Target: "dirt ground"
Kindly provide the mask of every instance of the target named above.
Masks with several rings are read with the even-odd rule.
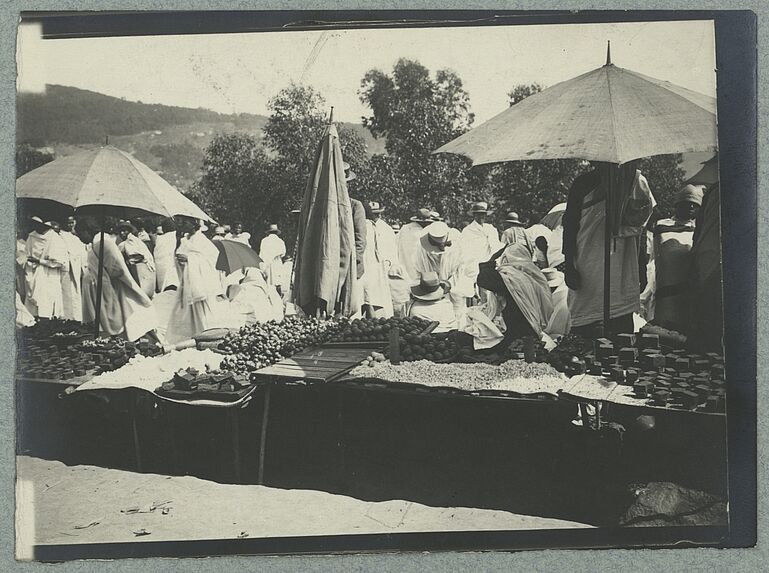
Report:
[[[191,477],[177,477],[129,472],[84,465],[68,466],[60,462],[19,455],[17,459],[17,529],[19,556],[23,558],[28,547],[37,544],[55,544],[222,539],[341,534],[478,530],[550,529],[590,526],[568,521],[536,517],[485,509],[431,507],[403,500],[367,502],[350,497],[309,490],[287,490],[254,485],[226,485]]]

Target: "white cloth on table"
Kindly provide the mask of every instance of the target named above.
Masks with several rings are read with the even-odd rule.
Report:
[[[61,276],[68,264],[67,248],[61,237],[51,229],[41,234],[33,230],[29,235],[26,244],[27,259],[25,265],[26,294],[25,303],[30,313],[37,317],[49,318],[62,316],[64,310],[62,289]],[[37,259],[39,263],[29,260],[31,258]]]
[[[266,266],[267,283],[275,287],[281,286],[281,276],[283,259],[286,255],[286,246],[284,241],[275,233],[271,233],[264,237],[260,242],[259,255]]]
[[[104,234],[104,239],[101,308],[99,325],[101,334],[109,336],[124,333],[127,339],[134,341],[157,327],[157,318],[151,301],[132,277],[113,235]],[[99,261],[100,235],[97,235],[88,249],[86,269],[83,276],[83,315],[86,322],[95,322]]]
[[[167,287],[179,287],[179,276],[177,262],[175,255],[177,239],[176,233],[170,232],[157,236],[154,251],[154,257],[156,272],[156,292],[163,292]]]

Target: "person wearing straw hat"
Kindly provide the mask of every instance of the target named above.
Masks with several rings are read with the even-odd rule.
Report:
[[[214,233],[211,239],[213,241],[225,240],[226,231],[224,226],[216,226],[214,229]]]
[[[388,318],[393,316],[393,304],[388,277],[389,272],[393,266],[396,253],[393,230],[381,218],[381,214],[384,210],[379,202],[371,201],[365,205],[366,217],[366,248],[364,254],[365,273],[362,278],[363,290],[364,314],[369,317],[378,318]]]
[[[507,213],[504,223],[506,227],[501,236],[501,243],[505,245],[517,243],[523,243],[534,256],[535,248],[532,240],[525,230],[524,225],[517,212],[512,211]]]
[[[458,325],[453,304],[449,298],[448,293],[450,288],[448,283],[440,280],[437,273],[430,271],[420,276],[419,283],[411,287],[410,292],[411,299],[406,312],[407,316],[420,318],[427,321],[440,323],[433,332],[446,332],[457,329]]]
[[[673,218],[658,220],[654,228],[654,238],[652,252],[655,269],[655,278],[653,304],[646,307],[653,306],[653,323],[667,329],[683,333],[688,330],[688,319],[687,300],[690,294],[687,287],[691,265],[690,252],[692,248],[695,229],[695,221],[702,202],[703,192],[701,187],[689,184],[679,191],[675,200]]]
[[[403,273],[408,280],[413,281],[418,280],[419,276],[416,269],[416,255],[419,244],[419,240],[428,226],[435,222],[430,209],[424,208],[419,208],[415,215],[410,218],[410,222],[402,226],[398,234],[398,257]]]
[[[54,232],[50,222],[44,222],[39,216],[32,216],[31,221],[33,229],[27,238],[25,271],[26,291],[25,304],[30,313],[36,317],[52,318],[61,316],[63,312],[63,296],[61,284],[61,276],[68,263],[66,245],[59,235]]]
[[[280,237],[281,231],[276,223],[270,223],[265,229],[265,236],[261,239],[258,253],[266,266],[266,276],[267,284],[276,288],[281,295],[282,293],[282,279],[281,275],[284,259],[286,255],[286,246],[284,241]]]
[[[487,202],[481,201],[472,204],[470,211],[473,221],[463,228],[461,233],[462,247],[466,265],[473,275],[473,283],[477,275],[479,263],[486,260],[501,247],[498,230],[493,226],[485,221],[490,213]]]
[[[450,288],[449,296],[452,302],[459,327],[462,328],[467,306],[467,300],[474,295],[474,271],[466,266],[461,246],[453,242],[450,238],[450,230],[447,224],[443,222],[435,222],[427,228],[425,234],[420,238],[417,252],[415,268],[419,276],[429,272],[435,272],[441,280],[447,283]]]
[[[82,305],[82,277],[86,261],[87,251],[85,245],[75,233],[76,221],[74,216],[69,216],[65,222],[64,229],[60,231],[59,235],[63,240],[67,250],[68,262],[67,267],[62,271],[63,318],[82,322],[83,318]]]

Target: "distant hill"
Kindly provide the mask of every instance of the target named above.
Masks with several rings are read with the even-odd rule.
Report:
[[[184,190],[198,177],[202,164],[204,150],[216,135],[238,131],[260,136],[268,117],[254,114],[222,114],[201,108],[196,109],[129,101],[82,89],[67,86],[47,85],[45,94],[19,93],[17,97],[17,143],[26,143],[36,147],[51,147],[57,157],[69,155],[81,149],[101,144],[109,137],[109,143],[132,154],[158,172],[171,183]],[[361,125],[349,124],[360,132],[367,144],[369,153],[384,153],[384,140],[377,140]]]

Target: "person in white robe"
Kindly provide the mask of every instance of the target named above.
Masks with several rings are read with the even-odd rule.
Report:
[[[175,256],[177,245],[177,238],[176,227],[173,219],[167,218],[162,223],[163,234],[157,235],[154,251],[154,255],[156,278],[156,292],[161,293],[168,290],[177,290],[179,283],[179,278],[177,261]]]
[[[409,223],[403,226],[398,233],[398,258],[403,273],[406,279],[411,283],[418,281],[419,277],[416,268],[416,261],[419,245],[419,241],[427,227],[435,222],[429,209],[423,208],[418,210],[417,214],[411,218]]]
[[[75,217],[71,216],[66,220],[64,229],[59,234],[66,246],[68,257],[68,266],[63,270],[61,280],[62,284],[63,310],[62,318],[79,321],[83,321],[82,300],[82,277],[86,263],[86,246],[75,233],[76,223]]]
[[[448,295],[449,283],[440,280],[436,272],[430,271],[423,274],[418,284],[410,288],[411,300],[407,309],[406,316],[420,318],[427,321],[440,323],[433,332],[446,332],[458,329],[458,323],[453,304]]]
[[[393,316],[393,304],[388,277],[389,271],[393,264],[393,259],[397,254],[393,251],[394,237],[390,228],[381,218],[381,214],[384,210],[379,203],[371,201],[365,205],[366,217],[366,235],[367,239],[364,254],[363,296],[365,312],[369,317],[380,318],[389,318]]]
[[[156,287],[156,270],[154,257],[147,246],[145,242],[140,239],[137,234],[136,229],[130,222],[121,222],[118,228],[119,235],[122,240],[119,244],[119,248],[125,259],[129,269],[132,275],[145,293],[151,299],[154,295]]]
[[[265,231],[266,235],[260,242],[259,253],[260,257],[266,265],[266,279],[268,284],[278,289],[282,293],[281,275],[284,259],[286,255],[286,247],[285,243],[280,237],[281,232],[277,224],[270,224]]]
[[[15,282],[16,290],[23,302],[26,295],[25,269],[27,260],[27,255],[25,234],[22,229],[17,228],[17,232],[15,254]]]
[[[243,231],[243,227],[241,223],[235,223],[232,227],[232,231],[225,234],[224,239],[240,242],[250,247],[251,246],[250,241],[251,236],[250,233]]]
[[[61,281],[61,277],[64,270],[68,265],[67,250],[64,242],[58,234],[53,231],[51,223],[44,222],[38,216],[32,217],[33,230],[27,238],[25,272],[26,292],[25,303],[32,316],[50,318],[63,316],[63,299]]]
[[[231,286],[228,291],[232,312],[239,317],[243,324],[261,323],[273,320],[279,322],[283,320],[284,314],[283,302],[275,287],[269,284],[263,272],[256,268],[246,268],[239,283]]]
[[[435,272],[441,280],[450,285],[449,297],[452,302],[460,330],[463,326],[468,299],[474,295],[474,289],[473,270],[467,268],[461,246],[452,242],[449,237],[450,229],[444,222],[436,222],[431,225],[420,239],[416,260],[416,272],[421,276],[429,272]]]
[[[204,233],[206,227],[202,225],[195,229],[190,229],[190,236],[182,240],[176,252],[176,256],[181,265],[180,284],[176,294],[176,301],[171,320],[166,330],[166,342],[172,344],[192,338],[197,334],[212,328],[229,327],[233,321],[228,302],[224,297],[219,271],[215,268],[220,251]]]
[[[132,276],[117,244],[116,235],[112,234],[113,229],[108,221],[104,235],[102,289],[99,322],[99,331],[102,336],[124,335],[129,341],[134,341],[146,335],[154,336],[154,331],[157,325],[157,316],[149,298],[136,282]],[[100,250],[101,246],[101,234],[95,222],[86,221],[78,224],[78,233],[83,241],[90,241],[87,251],[87,261],[82,281],[83,297],[83,317],[85,322],[95,322]]]
[[[465,257],[465,264],[475,283],[477,276],[479,263],[485,261],[502,246],[497,229],[492,225],[485,222],[490,212],[486,202],[475,202],[471,207],[470,212],[474,220],[462,229],[462,251]]]
[[[542,270],[552,294],[553,311],[544,332],[552,338],[563,336],[569,333],[571,324],[568,302],[568,288],[565,283],[563,273],[553,268],[546,268]]]

